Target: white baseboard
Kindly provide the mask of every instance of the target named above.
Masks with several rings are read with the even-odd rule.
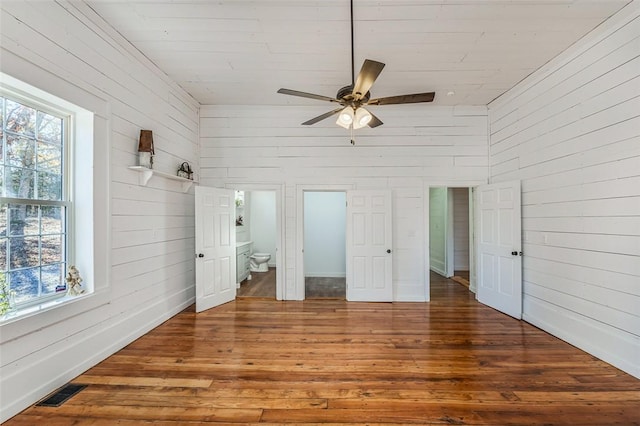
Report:
[[[305,277],[316,278],[342,278],[346,277],[346,273],[342,272],[328,272],[314,273],[310,273],[305,271]]]
[[[604,324],[533,297],[525,295],[523,303],[523,320],[524,320],[541,329],[588,353],[589,353],[635,377],[640,379],[640,366],[637,356],[640,352],[640,340],[614,327],[610,327]]]
[[[436,273],[445,277],[447,276],[446,272],[443,270],[433,265],[431,265],[430,268],[431,271],[436,272]]]

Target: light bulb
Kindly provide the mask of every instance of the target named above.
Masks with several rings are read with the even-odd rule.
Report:
[[[371,113],[364,108],[361,107],[356,110],[355,115],[354,129],[358,129],[363,127],[367,125],[372,119],[372,117]]]
[[[354,116],[354,112],[352,107],[348,106],[347,105],[339,114],[336,123],[337,124],[346,129],[350,128],[350,127],[353,122]]]

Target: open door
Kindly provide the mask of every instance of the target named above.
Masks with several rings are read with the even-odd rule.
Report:
[[[480,302],[518,319],[522,317],[522,275],[521,220],[521,202],[520,181],[515,181],[479,186],[476,192],[477,196],[476,205],[477,210],[475,230],[477,234],[477,265],[478,271],[477,298]]]
[[[203,187],[197,186],[195,190],[195,237],[196,257],[196,312],[200,312],[215,306],[234,300],[236,296],[236,264],[235,247],[236,243],[235,230],[235,198],[233,190]]]
[[[346,250],[346,264],[347,288],[346,295],[348,301],[364,301],[389,302],[393,300],[392,277],[392,223],[391,192],[387,190],[355,190],[347,191]]]

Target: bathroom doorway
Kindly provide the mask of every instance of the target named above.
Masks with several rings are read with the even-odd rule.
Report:
[[[236,244],[237,282],[239,286],[237,290],[237,297],[248,297],[278,299],[278,283],[280,274],[278,268],[280,233],[277,191],[271,190],[236,190]]]
[[[428,195],[429,233],[429,256],[430,282],[433,277],[447,279],[465,287],[475,293],[474,265],[473,228],[473,192],[471,187],[431,187]]]
[[[305,299],[346,299],[346,193],[342,191],[303,191],[304,240],[304,271]]]

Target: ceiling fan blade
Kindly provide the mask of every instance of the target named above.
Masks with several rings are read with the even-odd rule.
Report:
[[[345,108],[341,107],[334,110],[328,112],[302,123],[302,125],[311,125],[323,120],[329,117],[338,113],[344,109]]]
[[[369,111],[372,117],[368,124],[367,124],[370,128],[374,128],[379,126],[383,124],[383,123],[379,118]]]
[[[377,61],[366,59],[364,62],[355,82],[352,93],[355,100],[360,100],[365,96],[385,66],[385,64]]]
[[[332,102],[339,102],[337,99],[321,95],[320,95],[288,89],[282,88],[277,91],[278,93],[295,96],[314,99],[327,101]]]
[[[411,94],[394,96],[374,99],[370,100],[365,104],[369,105],[379,105],[400,104],[415,103],[428,102],[432,102],[435,97],[435,92],[429,92],[427,93]]]

